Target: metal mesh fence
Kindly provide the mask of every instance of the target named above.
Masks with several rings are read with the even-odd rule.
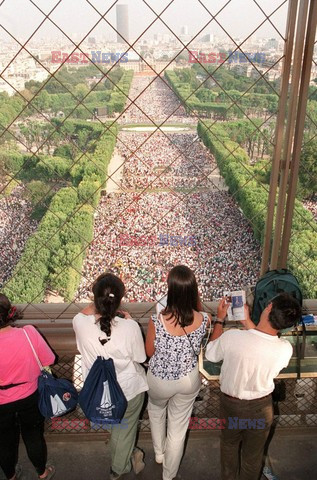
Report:
[[[275,422],[279,428],[302,427],[317,427],[317,378],[302,378],[298,379],[276,379],[279,401],[274,401]],[[196,399],[193,409],[190,427],[194,430],[212,430],[217,429],[217,419],[219,419],[220,397],[219,381],[209,381],[202,377],[201,389]],[[93,424],[88,421],[79,406],[75,411],[63,417],[57,418],[46,422],[46,432],[53,435],[78,433],[95,435],[107,433],[106,427]],[[59,360],[59,364],[53,367],[53,371],[59,376],[73,381],[79,390],[82,384],[80,360],[80,355],[74,357],[62,356]],[[141,433],[150,433],[150,427],[146,407],[142,414],[139,427]]]
[[[0,117],[1,139],[12,166],[12,144],[23,158],[15,169],[4,165],[4,179],[1,183],[1,214],[14,221],[3,221],[1,283],[12,300],[27,303],[88,300],[93,279],[107,267],[124,277],[130,301],[151,301],[165,292],[165,273],[178,260],[192,265],[201,279],[203,300],[220,297],[222,290],[254,284],[259,273],[266,204],[258,201],[258,209],[242,207],[249,190],[258,196],[269,194],[268,180],[275,139],[275,127],[284,55],[274,55],[267,61],[256,59],[247,51],[267,27],[276,37],[271,46],[283,52],[288,1],[276,2],[271,10],[260,2],[253,0],[243,6],[250,17],[250,24],[239,38],[230,29],[230,21],[237,10],[237,1],[194,1],[187,5],[184,18],[190,21],[192,8],[198,20],[189,35],[179,23],[174,14],[184,6],[177,0],[155,4],[149,1],[134,2],[130,12],[130,18],[145,17],[132,34],[126,26],[123,15],[120,29],[114,18],[118,2],[80,1],[69,15],[69,1],[46,2],[25,0],[20,7],[31,21],[18,33],[19,20],[11,16],[12,1],[4,0],[0,3],[1,33],[10,48],[2,63],[0,75],[2,88],[14,94],[14,108],[2,99],[3,109]],[[120,52],[130,55],[126,67],[134,71],[131,87],[127,89],[115,75],[116,67],[125,65],[116,56],[110,65],[85,57],[88,47],[98,53],[99,46],[95,38],[103,29],[118,36]],[[194,51],[198,41],[215,29],[225,45],[222,58],[215,65],[208,52],[203,52],[203,43]],[[98,163],[95,153],[106,132],[108,144],[115,140],[117,160],[111,167]],[[157,27],[170,43],[172,52],[158,58],[146,46],[146,34],[155,37]],[[59,51],[52,41],[48,57],[37,46],[47,29],[61,37],[60,45],[67,45],[67,55],[60,51],[60,60],[53,62],[53,54]],[[234,162],[241,170],[241,182],[232,182],[225,174],[215,151],[220,145],[225,162]],[[19,66],[26,58],[32,63],[41,81],[33,81],[29,75],[27,88],[20,88]],[[295,244],[290,253],[300,265],[301,278],[304,282],[314,274],[314,266],[301,257]],[[31,167],[55,179],[35,193],[34,178],[26,176]],[[70,84],[68,74],[78,74],[78,59],[92,68],[79,86]],[[74,195],[74,204],[64,211],[55,208],[54,199],[66,187],[68,196]],[[105,81],[112,98],[122,101],[120,106],[99,111],[107,101],[98,96]],[[95,132],[85,141],[82,128],[66,122],[82,118],[94,125]],[[65,174],[61,164],[52,161],[54,151],[65,152],[65,145],[71,152]],[[195,131],[198,122],[211,144],[212,155],[207,152]],[[249,80],[235,91],[236,85],[226,81],[226,75],[245,77]],[[139,133],[121,130],[127,125],[152,127],[151,131]],[[309,132],[315,125],[314,114],[308,112],[308,143],[314,138]],[[304,229],[315,232],[314,221],[303,216]],[[71,33],[80,17],[84,17],[81,35]],[[181,133],[172,133],[165,129],[167,125],[178,125]],[[75,221],[85,216],[87,231],[81,229]],[[94,179],[81,173],[88,162]],[[40,209],[44,217],[32,219],[35,209]],[[63,101],[55,95],[53,103],[48,106],[52,92],[58,92]],[[184,236],[197,243],[184,246]],[[123,243],[128,229],[130,245]],[[50,226],[42,236],[43,223]],[[260,91],[266,92],[265,106]],[[34,262],[34,248],[40,261]],[[225,233],[226,245],[219,243]],[[24,279],[25,271],[34,281]],[[239,254],[239,267],[233,259]],[[205,279],[212,271],[213,281]],[[241,228],[234,228],[237,217]],[[138,62],[133,63],[133,55],[138,55]],[[247,151],[248,159],[241,152],[241,148]],[[153,262],[160,265],[152,272]],[[207,94],[209,102],[201,101]],[[59,101],[60,112],[54,107]],[[204,46],[210,50],[211,41]]]
[[[121,24],[120,31],[115,19],[117,1],[82,0],[78,1],[0,0],[0,29],[3,51],[0,57],[0,209],[0,284],[12,301],[36,306],[39,302],[66,302],[65,309],[81,300],[89,300],[91,283],[98,274],[109,268],[122,277],[127,287],[127,301],[148,303],[165,294],[166,272],[177,263],[186,263],[194,269],[201,287],[203,302],[220,297],[223,291],[254,285],[259,274],[273,154],[276,147],[276,127],[285,69],[293,65],[293,58],[286,59],[285,46],[288,1],[275,1],[273,7],[260,0],[139,1],[129,2],[130,18],[136,27],[132,33]],[[296,229],[292,229],[289,260],[297,269],[307,299],[316,297],[316,262],[313,239],[316,234],[316,166],[308,160],[316,151],[316,91],[311,81],[302,148],[306,156],[300,165]],[[274,405],[278,427],[317,426],[316,378],[284,379],[285,398]],[[192,415],[205,421],[219,417],[219,382],[204,380]],[[79,408],[69,415],[46,423],[48,434],[72,433],[101,434],[104,430],[88,423]],[[69,378],[81,389],[80,358],[68,355],[60,358],[53,371],[60,377]],[[103,46],[95,40],[102,32],[120,37],[116,47],[121,52],[103,63]],[[264,60],[249,54],[263,34],[277,53]],[[247,19],[243,35],[232,27],[236,17]],[[83,66],[91,68],[76,85],[70,81]],[[140,421],[141,432],[150,432],[146,409]],[[214,30],[221,39],[215,47],[210,39]],[[312,61],[312,79],[317,76],[315,55]],[[227,165],[239,174],[237,179],[227,172]],[[195,19],[190,34],[184,27]],[[146,36],[155,39],[151,50]],[[54,318],[41,310],[44,319]],[[120,61],[127,52],[129,62]],[[81,25],[81,34],[76,33],[77,25]],[[209,41],[200,41],[209,34]],[[100,155],[108,159],[100,162]],[[181,11],[184,25],[180,24]]]

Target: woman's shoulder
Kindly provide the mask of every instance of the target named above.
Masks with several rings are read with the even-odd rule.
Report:
[[[95,310],[92,304],[90,303],[89,303],[73,317],[75,318],[73,319],[83,319],[89,317],[94,317],[95,313]]]
[[[16,328],[17,332],[17,334],[23,336],[25,339],[25,332],[31,340],[36,341],[36,338],[40,336],[40,334],[37,329],[32,325],[28,324],[30,325],[26,325],[22,327],[24,328]]]
[[[21,333],[24,329],[26,332],[27,333],[31,335],[37,335],[38,333],[37,329],[32,325],[28,324],[30,325],[26,325],[21,328],[17,328],[17,330],[21,331]]]
[[[189,333],[193,333],[197,332],[198,333],[202,331],[205,331],[210,322],[210,318],[208,313],[204,312],[198,312],[199,314],[196,318],[196,328]]]
[[[153,314],[152,313],[151,318],[153,322],[153,323],[158,324],[162,324],[162,318],[164,321],[164,318],[167,319],[169,319],[169,316],[167,315],[162,316],[164,315],[161,313],[157,314]]]
[[[73,326],[76,326],[86,322],[87,323],[94,321],[94,315],[88,315],[84,313],[82,311],[78,313],[73,317]]]
[[[206,324],[210,322],[211,322],[211,314],[206,312],[199,312],[202,314],[203,318],[203,322],[207,323]]]
[[[112,328],[117,328],[121,330],[130,331],[132,331],[140,328],[140,327],[137,321],[131,318],[123,318],[116,316],[114,319],[113,323]]]
[[[203,316],[203,319],[201,325],[203,329],[204,330],[206,330],[209,326],[210,328],[212,317],[211,319],[211,314],[206,312],[201,312]]]
[[[152,314],[150,318],[152,321],[155,328],[156,329],[160,328],[161,326],[163,329],[163,322],[162,324],[163,315],[160,313],[159,315],[155,314]]]

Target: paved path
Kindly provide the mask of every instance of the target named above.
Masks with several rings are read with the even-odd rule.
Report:
[[[109,449],[104,441],[92,441],[82,442],[78,436],[78,441],[72,443],[54,442],[48,442],[48,450],[49,458],[56,464],[57,472],[53,480],[108,480],[108,476],[110,461]],[[269,447],[269,456],[273,469],[279,480],[315,480],[317,469],[317,450],[316,433],[308,429],[303,433],[296,433],[289,431],[282,434],[276,433]],[[219,437],[216,431],[209,434],[201,433],[190,436],[184,456],[176,480],[220,480],[220,460]],[[155,463],[153,449],[151,441],[143,436],[139,440],[139,445],[145,452],[146,469],[137,476],[132,473],[123,476],[121,480],[161,480],[161,467]],[[37,478],[26,456],[24,446],[20,446],[19,462],[25,471],[24,480],[33,480]]]
[[[124,158],[115,150],[108,167],[108,174],[110,178],[107,180],[106,189],[106,193],[111,193],[120,191],[120,185],[123,173],[123,168]]]

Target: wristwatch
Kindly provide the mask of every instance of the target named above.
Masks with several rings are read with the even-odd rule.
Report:
[[[221,324],[223,327],[225,324],[225,320],[222,320],[217,318],[217,319],[213,321],[213,325],[217,324]]]

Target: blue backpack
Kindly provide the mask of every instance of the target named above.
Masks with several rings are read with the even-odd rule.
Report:
[[[38,389],[39,395],[38,406],[41,414],[46,418],[52,418],[61,416],[71,411],[76,408],[78,401],[78,394],[76,389],[72,383],[68,380],[55,378],[42,364],[27,333],[25,329],[22,329],[25,335],[40,369],[41,373],[38,379]]]
[[[56,378],[50,373],[44,370],[43,369],[38,379],[39,402],[38,406],[41,413],[45,418],[52,418],[61,416],[71,411],[76,408],[78,401],[78,394],[73,384],[69,380]]]
[[[98,356],[91,368],[79,396],[79,404],[87,418],[91,421],[97,424],[116,424],[120,423],[125,413],[127,406],[127,400],[117,380],[113,360],[110,358],[106,360],[102,357]]]

